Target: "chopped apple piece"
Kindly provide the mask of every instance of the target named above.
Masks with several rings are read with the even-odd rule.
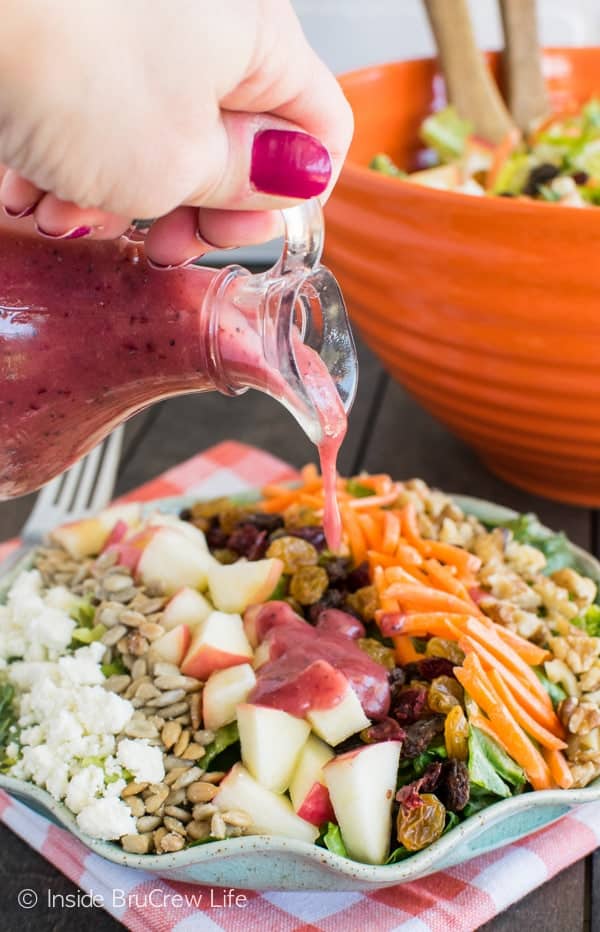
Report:
[[[262,602],[271,595],[283,571],[283,562],[274,558],[255,561],[245,561],[241,560],[229,565],[222,565],[214,561],[208,572],[208,584],[211,598],[215,606],[222,611],[243,613],[250,605]]]
[[[264,787],[253,778],[243,765],[238,763],[229,772],[219,785],[219,791],[212,801],[221,811],[236,809],[246,812],[252,818],[252,823],[248,830],[250,834],[263,834],[286,837],[310,843],[314,843],[318,835],[318,829],[295,814],[291,804],[287,798],[276,794]]]
[[[300,754],[296,767],[289,786],[289,792],[293,807],[297,814],[302,818],[316,825],[321,825],[328,821],[335,821],[335,815],[330,801],[328,788],[324,785],[323,767],[335,756],[331,748],[314,735],[310,735]]]
[[[204,533],[194,525],[187,521],[184,521],[175,515],[163,512],[157,511],[149,515],[147,522],[148,526],[157,527],[161,526],[169,527],[178,531],[189,539],[208,552],[208,547]]]
[[[349,682],[339,703],[329,708],[323,709],[311,709],[307,714],[307,718],[316,734],[329,744],[335,746],[354,734],[369,726],[370,722],[363,710],[359,700]]]
[[[278,709],[247,703],[243,703],[238,706],[237,717],[240,739],[242,760],[250,773],[257,779],[260,784],[277,793],[283,792],[288,786],[298,760],[299,755],[310,733],[310,727],[306,721]]]
[[[213,611],[195,630],[192,642],[181,666],[182,673],[205,681],[214,671],[240,665],[252,659],[253,652],[244,633],[242,619],[239,614]]]
[[[187,624],[192,629],[198,626],[214,610],[206,598],[196,590],[189,587],[184,587],[177,591],[167,604],[164,610],[161,624],[168,630],[180,624]]]
[[[256,683],[256,677],[251,666],[246,663],[213,672],[209,677],[203,689],[202,698],[203,721],[206,728],[215,730],[236,720],[237,705],[245,701]]]
[[[111,506],[94,517],[84,519],[66,524],[54,530],[51,534],[51,539],[63,547],[72,557],[77,558],[96,555],[100,553],[116,524],[123,521],[129,528],[139,524],[141,508],[138,503],[127,504]]]
[[[95,555],[100,552],[110,532],[96,516],[69,523],[55,529],[51,534],[51,540],[60,545],[75,559]]]
[[[151,644],[150,651],[151,657],[159,659],[173,664],[179,667],[188,651],[191,640],[191,635],[189,627],[184,624],[180,624],[167,632]]]
[[[406,176],[402,181],[421,185],[442,190],[453,190],[462,182],[461,173],[457,164],[447,164],[414,172]]]
[[[148,528],[153,534],[143,551],[137,569],[141,581],[147,585],[158,585],[168,594],[175,593],[178,589],[187,586],[197,589],[205,589],[209,572],[216,561],[201,547],[175,529],[168,527]]]
[[[349,855],[359,861],[374,864],[382,864],[388,855],[391,831],[391,812],[396,787],[401,741],[388,741],[365,746],[336,757],[325,765],[323,772],[335,814]]]
[[[138,502],[131,502],[112,505],[98,513],[98,518],[107,532],[111,531],[118,521],[123,521],[131,529],[137,528],[140,525],[142,516],[142,505]]]

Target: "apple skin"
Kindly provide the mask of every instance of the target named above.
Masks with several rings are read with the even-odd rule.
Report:
[[[332,806],[328,789],[322,783],[314,783],[301,806],[297,809],[297,815],[307,821],[319,827],[326,822],[336,822],[335,813]]]
[[[214,671],[251,662],[254,654],[244,633],[241,616],[237,614],[213,611],[195,630],[191,644],[181,666],[182,673],[205,681]]]
[[[191,641],[191,635],[189,627],[183,624],[168,631],[163,635],[151,644],[150,651],[152,657],[180,666],[189,648]]]
[[[140,503],[127,503],[120,505],[115,505],[101,511],[97,516],[68,523],[54,530],[51,534],[51,538],[62,546],[75,558],[94,556],[100,553],[116,524],[123,522],[129,528],[133,527],[139,523],[141,511]]]

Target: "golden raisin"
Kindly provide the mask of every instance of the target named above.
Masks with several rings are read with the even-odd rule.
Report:
[[[448,659],[457,665],[462,665],[464,658],[464,653],[455,642],[454,642],[437,637],[433,637],[428,640],[425,651],[427,657],[440,657]]]
[[[375,638],[359,638],[356,642],[359,648],[371,657],[371,659],[390,670],[394,668],[396,664],[395,657],[395,652],[393,648],[387,647]]]
[[[463,711],[460,705],[456,705],[450,711],[446,717],[444,728],[444,738],[448,757],[465,761],[468,756],[468,746],[469,728],[467,720]]]
[[[329,581],[328,576],[324,568],[317,566],[300,566],[291,577],[289,590],[290,596],[302,605],[312,605],[320,599],[327,588]]]
[[[420,794],[421,805],[406,810],[401,804],[397,820],[397,839],[408,851],[417,851],[426,847],[439,838],[444,830],[446,813],[445,807],[434,794]]]
[[[194,503],[191,507],[191,513],[194,520],[201,518],[209,519],[218,516],[224,510],[231,507],[231,500],[225,496],[213,499]]]
[[[319,557],[318,552],[313,545],[301,538],[290,536],[283,536],[272,541],[266,553],[267,558],[277,558],[283,561],[285,573],[292,575],[301,567],[316,566]]]
[[[283,513],[283,517],[286,528],[299,528],[309,526],[318,526],[322,524],[322,519],[318,517],[315,511],[305,505],[301,505],[296,503],[289,506]]]
[[[462,704],[464,694],[461,686],[456,679],[450,676],[442,675],[433,679],[428,690],[428,703],[429,707],[432,711],[444,714],[449,713],[454,706]]]
[[[350,608],[358,614],[364,621],[373,621],[375,618],[375,612],[378,607],[378,597],[376,587],[369,585],[361,588],[346,597],[346,602]]]

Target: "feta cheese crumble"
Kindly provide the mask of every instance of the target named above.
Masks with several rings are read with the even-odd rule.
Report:
[[[69,615],[80,602],[61,586],[44,592],[40,572],[33,570],[19,574],[12,587],[5,606],[0,606],[0,663],[17,693],[19,743],[12,746],[16,760],[10,771],[11,776],[30,781],[44,788],[57,800],[62,800],[76,816],[79,829],[106,841],[137,832],[136,822],[129,807],[119,796],[126,784],[125,775],[149,783],[161,782],[165,775],[161,750],[140,739],[117,739],[135,712],[131,702],[103,688],[104,676],[100,665],[106,648],[98,641],[71,651],[70,646],[76,623]]]

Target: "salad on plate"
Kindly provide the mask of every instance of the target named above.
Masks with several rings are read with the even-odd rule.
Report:
[[[600,775],[600,612],[595,581],[579,572],[566,539],[543,528],[531,514],[492,527],[465,513],[450,497],[418,480],[398,482],[383,474],[337,480],[344,539],[339,553],[328,552],[322,527],[323,486],[315,467],[307,466],[297,487],[269,486],[258,497],[202,501],[176,515],[131,504],[115,505],[93,518],[60,527],[10,583],[0,613],[0,766],[3,773],[43,788],[72,812],[81,831],[137,854],[165,854],[242,835],[272,835],[303,841],[366,864],[394,864],[424,849],[461,822],[498,801],[521,793],[585,786]]]
[[[425,148],[419,154],[416,170],[403,171],[385,152],[374,155],[369,167],[380,173],[420,185],[478,196],[486,195],[532,199],[574,207],[600,206],[600,99],[591,99],[586,104],[546,118],[524,139],[515,129],[497,146],[474,135],[470,123],[462,120],[453,106],[449,106],[427,117],[421,125],[420,136]]]

